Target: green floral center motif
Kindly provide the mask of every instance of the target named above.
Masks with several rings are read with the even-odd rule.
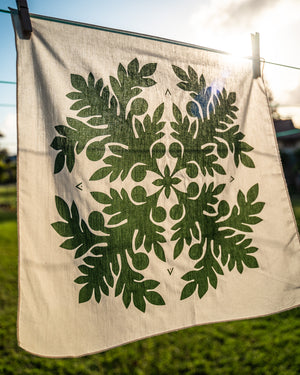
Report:
[[[162,178],[157,179],[152,183],[157,186],[162,186],[163,190],[164,188],[166,198],[169,198],[171,192],[171,188],[175,185],[179,184],[181,181],[179,178],[173,177],[170,175],[170,170],[168,166],[166,166],[164,171],[164,175],[162,175]]]
[[[144,91],[157,84],[153,77],[158,65],[152,62],[141,67],[136,57],[125,67],[119,63],[117,77],[109,76],[109,85],[105,86],[102,78],[96,81],[91,72],[86,80],[80,75],[71,74],[71,83],[75,90],[66,96],[74,102],[70,108],[76,112],[76,118],[66,118],[67,125],[59,125],[55,127],[58,134],[50,145],[57,152],[54,168],[55,175],[64,170],[68,173],[72,173],[78,155],[85,151],[86,158],[96,167],[89,181],[100,181],[100,191],[89,191],[95,202],[96,210],[90,213],[86,222],[82,219],[74,200],[70,205],[57,195],[55,199],[57,211],[63,220],[51,224],[58,234],[66,238],[61,247],[75,252],[75,258],[80,258],[79,274],[74,283],[82,285],[79,293],[79,304],[94,298],[99,303],[103,295],[122,296],[124,306],[128,308],[131,303],[142,312],[146,312],[146,302],[155,305],[164,305],[165,301],[159,290],[160,281],[145,278],[142,271],[148,269],[151,251],[162,262],[167,262],[168,256],[177,259],[185,248],[195,267],[180,277],[186,282],[178,299],[187,299],[197,291],[200,299],[208,292],[209,285],[216,289],[219,275],[224,275],[224,267],[243,273],[244,268],[258,268],[258,262],[253,255],[258,249],[253,246],[249,234],[262,219],[257,216],[263,209],[265,203],[257,201],[259,190],[259,184],[252,185],[246,193],[238,192],[236,202],[232,207],[223,198],[228,180],[224,166],[233,158],[235,168],[256,168],[249,154],[254,148],[243,140],[245,136],[234,122],[237,118],[236,94],[225,90],[217,91],[207,86],[203,75],[199,76],[190,65],[186,71],[173,65],[174,79],[180,79],[177,86],[187,94],[186,114],[174,103],[171,136],[174,140],[167,149],[161,138],[165,136],[164,103],[160,104],[151,112],[147,101],[141,96]],[[176,223],[171,225],[173,254],[166,254],[166,226],[169,218]],[[110,186],[109,195],[101,190],[101,180]],[[130,187],[119,189],[120,180],[135,182],[124,186]],[[150,179],[154,189],[151,193],[144,183]],[[215,184],[215,176],[223,177],[225,183]],[[164,207],[160,202],[164,192]]]

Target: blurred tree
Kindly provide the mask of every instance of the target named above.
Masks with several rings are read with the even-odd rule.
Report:
[[[6,149],[1,147],[1,144],[0,147],[0,182],[1,184],[6,183],[15,183],[16,181],[16,162],[11,160]],[[0,138],[4,137],[3,133],[0,132]]]

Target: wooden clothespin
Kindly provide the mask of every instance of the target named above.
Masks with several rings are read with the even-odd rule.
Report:
[[[256,34],[251,34],[252,46],[252,50],[253,70],[253,78],[255,79],[259,77],[261,77],[260,60],[260,36],[258,32],[254,33]]]
[[[27,4],[27,0],[16,0],[18,11],[20,19],[21,27],[22,27],[23,35],[26,39],[30,39],[30,38],[32,31],[32,27],[30,19],[28,6]]]

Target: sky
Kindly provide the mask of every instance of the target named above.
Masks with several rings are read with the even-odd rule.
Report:
[[[251,33],[260,32],[260,54],[264,61],[300,67],[300,0],[162,0],[53,0],[49,1],[33,0],[27,0],[30,12],[60,18],[93,24],[157,36],[230,52],[239,56],[251,56]],[[284,117],[292,117],[296,126],[300,128],[300,70],[284,68],[266,63],[262,64],[263,78],[272,92],[280,114]],[[0,132],[5,135],[0,140],[0,146],[8,149],[11,154],[16,153],[17,142],[16,137],[16,84],[0,84]],[[16,56],[13,30],[10,16],[0,12],[0,81],[16,81]],[[0,9],[8,10],[8,7],[16,8],[15,0],[0,0]]]

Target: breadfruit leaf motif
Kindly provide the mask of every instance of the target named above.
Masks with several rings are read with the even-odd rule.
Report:
[[[66,165],[70,173],[73,169],[76,155],[81,153],[87,145],[86,154],[90,161],[97,161],[103,158],[106,143],[117,142],[125,145],[134,138],[133,117],[145,114],[149,104],[142,98],[132,99],[140,94],[143,88],[147,88],[157,84],[150,76],[156,71],[156,63],[145,64],[140,70],[138,61],[136,58],[127,65],[127,71],[123,65],[119,64],[117,75],[118,79],[110,75],[110,85],[105,86],[102,78],[96,82],[92,73],[89,74],[87,81],[80,75],[71,74],[71,84],[77,91],[70,92],[67,97],[76,102],[69,108],[77,112],[77,117],[84,118],[89,118],[87,123],[67,117],[68,126],[59,124],[55,128],[59,135],[54,138],[51,147],[58,151],[55,162],[54,173],[59,173]],[[154,114],[152,121],[147,116],[146,125],[150,128],[157,123],[162,116],[163,108],[163,103]],[[101,136],[99,140],[89,143],[92,139]],[[141,127],[140,121],[136,120],[137,126]],[[163,127],[164,123],[159,123],[158,127]],[[106,170],[108,175],[111,171],[110,167],[110,171]],[[129,101],[131,106],[128,111]],[[122,175],[125,179],[126,172]],[[158,134],[158,139],[162,136]],[[136,143],[132,147],[136,147]]]
[[[177,191],[178,205],[172,208],[171,215],[174,220],[180,217],[180,221],[173,226],[174,233],[171,239],[177,242],[174,248],[174,258],[178,257],[182,252],[185,242],[189,247],[189,255],[191,259],[197,261],[194,270],[183,275],[182,279],[188,282],[182,291],[181,299],[189,298],[198,287],[198,294],[201,299],[206,294],[209,283],[212,287],[217,288],[217,274],[223,275],[222,266],[227,266],[230,272],[236,267],[239,273],[243,272],[244,266],[251,268],[258,268],[258,262],[251,254],[259,250],[255,247],[251,246],[252,240],[239,232],[253,232],[252,225],[258,224],[262,219],[257,216],[262,210],[264,206],[264,202],[255,202],[258,195],[258,183],[248,190],[247,198],[240,190],[237,197],[237,204],[231,209],[225,200],[218,201],[217,197],[225,188],[224,184],[216,186],[212,183],[208,186],[204,184],[200,193],[198,187],[195,183],[191,183],[188,188],[190,198]]]
[[[236,100],[236,94],[233,92],[227,94],[225,87],[222,92],[218,91],[214,95],[212,87],[207,87],[205,79],[203,75],[199,77],[195,70],[189,66],[187,73],[179,67],[172,65],[173,69],[178,78],[183,80],[176,85],[183,90],[189,92],[190,96],[193,100],[188,102],[186,106],[187,114],[191,117],[183,116],[179,108],[173,103],[173,113],[175,121],[171,123],[172,127],[176,131],[171,134],[179,142],[173,143],[170,147],[170,151],[173,156],[179,158],[174,172],[186,168],[187,174],[193,177],[199,173],[194,163],[199,167],[203,176],[207,173],[213,177],[215,173],[223,175],[226,174],[225,170],[218,162],[218,157],[222,159],[227,158],[230,151],[234,156],[234,161],[237,168],[241,162],[245,166],[251,168],[255,167],[253,160],[246,154],[254,149],[243,140],[245,136],[239,129],[239,125],[232,125],[237,118],[236,113],[238,109],[234,104]]]
[[[103,294],[107,296],[110,294],[110,289],[115,288],[115,296],[122,294],[123,303],[128,308],[132,300],[135,307],[145,313],[146,307],[146,301],[155,305],[165,305],[164,300],[158,292],[154,291],[160,283],[155,280],[144,280],[144,276],[139,272],[147,267],[149,263],[149,257],[142,251],[136,251],[136,247],[132,242],[132,224],[115,227],[106,227],[102,213],[95,211],[89,214],[88,225],[80,219],[75,201],[70,207],[63,199],[57,196],[56,201],[57,210],[63,220],[52,224],[53,228],[62,236],[67,238],[60,246],[68,250],[76,250],[74,258],[80,258],[87,254],[83,259],[83,263],[78,268],[81,273],[74,281],[78,284],[84,284],[79,293],[79,303],[88,302],[94,294],[95,300],[99,303]],[[145,227],[140,227],[140,234],[147,244],[149,252],[152,245],[161,249],[160,257],[165,256],[159,242],[165,242],[164,236],[158,235],[151,240],[147,236],[156,229],[154,223],[152,228],[148,228],[146,223]],[[124,200],[123,204],[127,205],[129,199],[127,194],[123,189],[121,198],[116,191],[111,190],[112,196],[117,195],[120,200]],[[103,200],[112,201],[110,197],[105,195],[101,196],[95,192],[95,197],[102,202]],[[134,207],[128,211],[128,216],[134,211]],[[146,211],[152,207],[144,208],[140,209]],[[110,222],[119,222],[120,218]],[[157,226],[157,230],[162,231],[161,227]],[[132,268],[127,260],[131,260]],[[102,232],[97,235],[93,232]],[[124,241],[118,241],[121,237]]]
[[[164,105],[163,103],[155,110],[152,119],[147,113],[142,122],[136,118],[133,125],[133,113],[130,111],[127,119],[128,127],[136,132],[136,136],[132,133],[131,137],[127,134],[126,139],[123,139],[116,134],[116,139],[120,145],[110,145],[109,149],[115,154],[104,158],[105,166],[99,169],[91,176],[90,180],[94,181],[99,180],[109,175],[111,183],[120,176],[124,181],[130,170],[135,166],[132,172],[132,178],[137,182],[142,181],[145,177],[148,170],[158,173],[160,173],[156,160],[162,157],[165,153],[165,146],[161,143],[156,143],[152,149],[152,153],[150,152],[152,144],[160,139],[165,134],[160,131],[166,123],[160,121],[164,110]],[[141,106],[147,109],[148,104]],[[134,100],[131,107],[136,104]],[[137,114],[145,114],[141,111]],[[140,149],[143,144],[143,150]],[[137,98],[136,100],[144,100]],[[99,146],[95,145],[96,149]]]
[[[76,111],[76,119],[67,117],[67,125],[59,125],[55,127],[58,134],[50,146],[58,152],[55,159],[54,174],[59,173],[65,167],[70,174],[74,168],[76,156],[85,150],[87,159],[97,165],[95,170],[90,177],[90,181],[101,181],[110,187],[109,193],[101,191],[89,191],[97,206],[97,210],[90,213],[86,222],[82,219],[75,202],[69,206],[60,196],[56,197],[56,209],[62,220],[51,224],[56,232],[66,240],[60,245],[64,249],[74,251],[74,257],[81,260],[79,267],[80,275],[73,281],[81,286],[79,293],[79,304],[93,299],[99,303],[103,295],[121,296],[124,305],[127,309],[131,303],[140,311],[145,312],[147,302],[154,305],[164,305],[165,301],[157,290],[160,283],[156,280],[145,280],[143,273],[148,267],[152,254],[162,262],[167,262],[166,245],[167,233],[170,229],[174,260],[180,257],[183,251],[187,251],[191,260],[195,261],[194,268],[181,277],[186,283],[181,293],[181,301],[197,292],[200,299],[206,294],[210,285],[215,289],[226,266],[230,272],[236,269],[240,274],[246,268],[258,268],[258,263],[253,254],[259,249],[251,244],[253,240],[250,236],[254,226],[262,220],[258,215],[263,209],[265,203],[258,201],[259,187],[256,183],[245,193],[238,191],[236,202],[232,207],[221,197],[226,195],[226,171],[221,164],[222,159],[233,158],[235,167],[256,168],[249,154],[254,148],[244,141],[245,136],[234,122],[237,118],[236,94],[225,90],[213,92],[212,87],[207,87],[205,79],[189,66],[187,72],[173,64],[173,71],[180,80],[177,86],[187,92],[186,115],[174,102],[171,138],[175,139],[167,149],[162,140],[164,134],[164,102],[149,111],[149,103],[141,96],[144,90],[155,85],[156,81],[152,77],[158,65],[152,62],[141,67],[136,57],[126,67],[119,63],[116,76],[109,76],[109,84],[105,85],[103,77],[96,81],[92,73],[85,79],[79,75],[71,74],[71,83],[75,90],[66,96],[74,102],[70,109]],[[166,228],[168,215],[174,222]],[[149,193],[149,181],[153,187]],[[125,183],[120,190],[120,181]],[[132,180],[127,186],[127,178]]]
[[[101,192],[90,192],[97,202],[105,205],[103,212],[111,216],[105,227],[102,213],[95,211],[89,215],[89,226],[79,219],[76,204],[72,203],[73,210],[77,212],[74,216],[70,213],[64,217],[67,222],[58,222],[51,225],[61,235],[60,227],[69,228],[65,234],[71,236],[60,246],[66,248],[64,243],[71,244],[69,249],[76,249],[75,257],[81,257],[88,252],[88,256],[83,259],[85,264],[78,266],[82,274],[74,281],[79,284],[85,284],[79,292],[79,303],[89,301],[94,294],[95,301],[100,302],[102,294],[109,295],[109,288],[115,287],[115,296],[122,294],[123,303],[127,308],[132,300],[135,307],[142,311],[146,310],[146,302],[157,305],[165,304],[160,294],[153,290],[160,284],[156,280],[143,280],[144,276],[138,272],[148,267],[149,259],[147,254],[152,250],[161,261],[167,260],[162,245],[166,240],[161,233],[165,230],[156,223],[165,220],[166,214],[165,209],[157,206],[159,193],[148,197],[144,188],[137,185],[131,192],[131,199],[123,188],[119,194],[113,187],[108,196]],[[118,79],[110,77],[111,90],[108,86],[103,87],[103,79],[96,82],[91,72],[86,83],[82,76],[71,75],[71,83],[77,91],[66,95],[73,100],[78,100],[71,106],[71,110],[79,110],[77,117],[89,117],[87,124],[80,122],[82,132],[85,138],[78,133],[63,133],[64,137],[56,137],[52,143],[63,142],[67,167],[71,173],[75,159],[75,153],[79,154],[86,146],[86,156],[91,161],[103,160],[106,165],[93,173],[90,180],[99,180],[108,176],[111,183],[119,177],[124,180],[130,172],[134,181],[139,182],[145,178],[147,170],[160,174],[156,161],[166,153],[165,146],[158,141],[164,135],[161,131],[166,123],[161,121],[164,109],[163,103],[155,109],[152,116],[146,113],[148,109],[148,102],[140,97],[133,99],[142,92],[142,88],[152,87],[156,82],[150,76],[156,71],[156,64],[151,63],[139,68],[139,61],[135,59],[128,64],[127,71],[121,63],[117,73]],[[58,153],[54,168],[58,173],[63,167],[62,161],[57,168],[58,160],[64,159]],[[66,203],[57,197],[57,211],[63,205],[67,213]],[[106,144],[113,155],[104,157]],[[93,231],[101,231],[103,236],[95,235]],[[142,122],[137,118],[144,115]],[[79,120],[71,119],[71,124]],[[141,154],[141,144],[145,152]],[[118,241],[122,237],[122,244]]]
[[[259,266],[255,256],[249,255],[259,250],[255,247],[251,246],[252,240],[239,232],[252,232],[252,225],[258,224],[261,220],[257,215],[261,212],[264,206],[264,202],[255,202],[259,190],[258,183],[248,190],[247,197],[240,190],[237,197],[237,204],[231,210],[227,201],[218,199],[226,184],[213,185],[204,183],[200,193],[197,183],[191,182],[187,189],[187,195],[175,189],[179,203],[171,208],[170,215],[175,220],[181,219],[172,227],[175,232],[170,240],[176,241],[174,248],[174,259],[180,255],[186,244],[189,248],[189,255],[191,259],[196,261],[195,269],[186,273],[181,278],[187,282],[181,293],[181,300],[189,297],[197,290],[200,299],[207,293],[210,284],[213,288],[217,287],[218,275],[223,275],[223,267],[227,265],[230,272],[235,268],[242,274],[244,267],[255,268]],[[213,177],[215,174],[226,175],[225,169],[219,164],[219,158],[224,159],[233,154],[235,166],[239,167],[240,163],[249,168],[255,168],[254,162],[248,154],[254,148],[242,140],[245,136],[234,123],[238,109],[234,104],[236,100],[236,94],[232,92],[228,94],[225,88],[220,92],[213,93],[212,87],[207,87],[203,74],[199,77],[195,70],[189,66],[187,72],[179,67],[172,65],[173,71],[181,81],[176,85],[181,89],[188,92],[193,100],[187,102],[186,109],[187,113],[184,117],[179,108],[173,103],[173,113],[175,121],[170,124],[175,132],[171,135],[178,141],[170,145],[170,155],[178,160],[173,174],[182,169],[186,168],[187,175],[191,178],[197,178],[200,169],[203,176],[207,174]]]

